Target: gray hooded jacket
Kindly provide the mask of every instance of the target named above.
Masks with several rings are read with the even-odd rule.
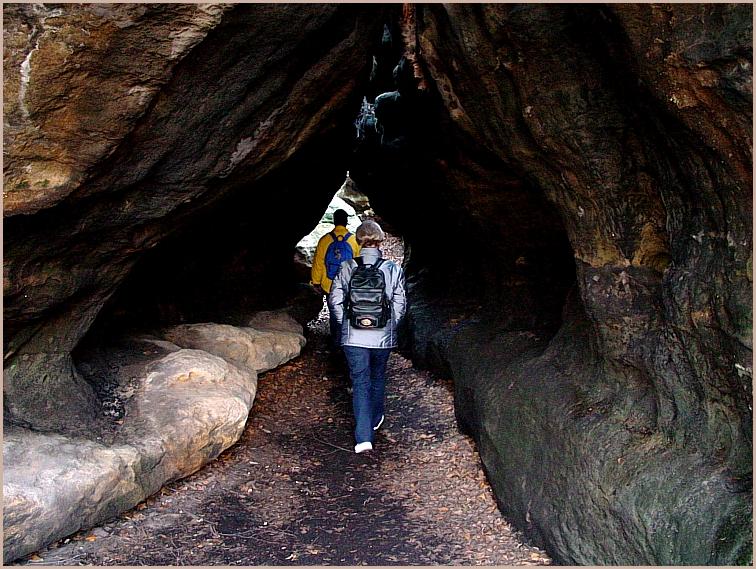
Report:
[[[349,283],[352,273],[357,266],[356,261],[352,260],[343,263],[338,274],[334,280],[328,299],[328,304],[331,311],[342,324],[342,345],[369,348],[393,348],[397,346],[397,325],[404,315],[406,308],[405,277],[401,268],[391,261],[385,261],[379,268],[384,274],[386,285],[386,293],[392,309],[392,316],[385,328],[372,330],[353,328],[345,314],[343,303],[349,292]],[[362,248],[361,255],[365,264],[374,264],[378,259],[382,258],[380,250],[376,248]]]

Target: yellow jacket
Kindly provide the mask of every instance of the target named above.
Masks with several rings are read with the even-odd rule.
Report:
[[[319,239],[313,260],[311,272],[311,285],[320,285],[325,292],[329,294],[332,284],[332,280],[328,278],[325,263],[325,258],[328,247],[333,241],[330,232]],[[355,257],[359,255],[360,249],[353,232],[347,241],[351,246]],[[338,236],[344,236],[348,231],[346,227],[338,225],[332,231]]]

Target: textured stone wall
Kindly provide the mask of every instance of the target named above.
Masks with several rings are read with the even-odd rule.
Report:
[[[406,194],[411,204],[394,213],[411,243],[411,345],[415,359],[454,375],[459,422],[475,437],[503,510],[563,564],[744,563],[751,555],[752,342],[751,7],[747,5],[604,6],[504,5],[417,6],[416,39],[425,88],[414,103],[419,117],[402,156],[382,153],[401,189],[388,191],[392,181],[365,161],[357,182],[366,187],[376,209]]]
[[[99,316],[98,327],[120,319],[132,325],[234,317],[233,310],[277,301],[290,291],[292,251],[349,172],[376,210],[405,236],[412,306],[405,345],[417,362],[454,375],[458,422],[474,436],[503,511],[561,563],[619,564],[742,563],[751,559],[752,434],[752,7],[747,4],[605,5],[137,5],[5,5],[5,290],[5,418],[17,424],[55,430],[92,419],[95,395],[76,370],[70,354]],[[391,70],[403,52],[409,62],[390,101],[398,118],[385,133],[355,144],[353,122],[362,101],[390,88]]]
[[[328,199],[344,180],[346,164],[336,159],[352,139],[351,121],[360,103],[360,84],[367,79],[370,62],[367,43],[382,32],[381,11],[334,5],[77,5],[5,5],[5,205],[4,297],[5,335],[5,417],[38,428],[62,428],[70,421],[86,422],[93,412],[93,394],[74,368],[70,354],[114,292],[130,274],[133,305],[121,301],[127,312],[188,320],[205,316],[241,290],[259,294],[259,282],[276,288],[284,261],[265,271],[274,259],[287,259],[296,241],[316,223],[321,202]],[[166,309],[159,304],[167,297],[173,304]],[[303,206],[291,209],[294,198]]]

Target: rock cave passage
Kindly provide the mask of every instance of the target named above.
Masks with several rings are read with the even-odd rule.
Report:
[[[3,559],[6,564],[258,564],[393,564],[736,565],[752,563],[752,226],[752,4],[28,4],[4,4],[4,203]],[[408,311],[390,365],[389,416],[372,454],[354,455],[344,371],[326,357],[321,296],[308,284],[312,242],[299,243],[312,227],[327,227],[334,190],[357,216],[375,216],[392,236],[407,278]]]
[[[549,564],[549,559],[540,549],[523,543],[522,537],[502,518],[472,442],[455,427],[451,382],[414,369],[407,359],[396,353],[391,358],[386,420],[372,454],[353,454],[351,403],[344,366],[329,358],[327,312],[325,306],[306,332],[308,343],[300,357],[260,376],[253,410],[240,441],[193,475],[167,485],[133,509],[95,528],[87,528],[15,563],[21,565],[531,565]],[[401,241],[393,237],[384,249],[387,257],[401,261]],[[133,371],[133,358],[123,358],[117,367]],[[113,367],[113,359],[101,362]]]

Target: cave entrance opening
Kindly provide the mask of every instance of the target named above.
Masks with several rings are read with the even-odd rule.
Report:
[[[334,228],[333,215],[336,210],[340,209],[346,212],[348,217],[347,230],[353,234],[362,222],[368,219],[378,222],[384,230],[386,238],[381,247],[383,257],[400,265],[404,264],[404,241],[402,236],[396,234],[396,229],[375,213],[371,205],[368,196],[362,192],[347,171],[345,180],[333,196],[316,226],[297,243],[294,254],[294,263],[302,269],[299,273],[301,281],[306,281],[310,273],[317,245],[320,239]],[[328,306],[324,296],[321,310],[317,317],[309,323],[310,332],[318,334],[327,334]]]
[[[295,257],[295,262],[301,263],[311,267],[313,261],[315,250],[319,240],[333,229],[333,213],[339,209],[344,210],[348,215],[347,229],[353,234],[361,222],[366,219],[375,215],[367,197],[361,193],[347,171],[345,181],[333,196],[317,225],[306,235],[302,237],[296,246]]]

